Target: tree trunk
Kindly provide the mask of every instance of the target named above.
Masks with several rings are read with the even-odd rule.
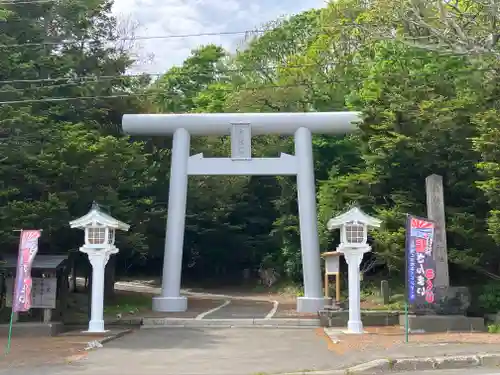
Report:
[[[75,294],[77,291],[77,254],[72,254],[71,256],[72,260],[71,262],[72,282],[72,289]]]
[[[92,268],[90,264],[90,262],[89,261],[86,265],[85,270],[85,278],[84,289],[85,291],[90,293],[91,288],[90,285],[90,278],[92,274]]]
[[[109,260],[106,266],[105,273],[104,299],[109,300],[115,299],[114,298],[114,289],[115,279],[116,261],[117,257],[114,255],[112,255]]]

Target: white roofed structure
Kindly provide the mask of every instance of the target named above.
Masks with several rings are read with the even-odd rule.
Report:
[[[382,221],[367,214],[357,207],[353,207],[348,211],[336,217],[331,219],[327,222],[327,226],[328,230],[332,230],[340,227],[345,224],[349,222],[358,222],[364,224],[369,227],[373,227],[377,228],[381,226]]]
[[[103,212],[100,208],[98,204],[94,202],[89,212],[85,215],[79,218],[74,220],[69,223],[71,228],[84,229],[88,226],[104,226],[110,228],[126,231],[128,231],[130,227],[128,224],[122,222]]]

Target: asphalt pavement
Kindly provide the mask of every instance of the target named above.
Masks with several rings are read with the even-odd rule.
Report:
[[[475,369],[473,368],[472,369],[456,370],[458,369],[452,370],[438,370],[418,372],[389,373],[392,375],[500,375],[500,369],[498,370],[479,368]]]
[[[274,374],[297,372],[309,373],[315,371],[339,369],[379,358],[391,358],[426,357],[434,355],[457,355],[477,352],[478,346],[463,344],[459,345],[431,346],[407,345],[389,350],[382,348],[361,353],[357,351],[340,353],[332,349],[321,329],[267,328],[167,328],[140,330],[108,343],[102,348],[90,351],[87,358],[62,365],[10,368],[2,368],[0,362],[0,375],[156,375],[241,375]],[[500,375],[500,369],[471,368],[466,370],[407,372],[398,375]],[[498,347],[482,344],[480,348],[486,352],[499,352]]]
[[[316,329],[222,328],[168,328],[141,330],[108,343],[102,348],[89,352],[88,358],[74,363],[44,368],[0,369],[0,375],[135,375],[139,374],[150,375],[253,375],[261,373],[269,374],[302,371],[327,370],[339,366],[339,357],[329,350],[327,340]]]

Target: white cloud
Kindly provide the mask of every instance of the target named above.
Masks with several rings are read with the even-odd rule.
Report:
[[[139,28],[135,31],[137,36],[156,36],[227,32],[236,31],[252,30],[267,22],[271,21],[281,16],[295,14],[308,9],[321,7],[325,5],[325,0],[276,0],[266,4],[264,0],[257,0],[250,2],[243,0],[115,0],[113,11],[120,18],[130,18],[139,23]],[[234,49],[237,43],[241,40],[243,36],[219,35],[182,38],[154,39],[139,41],[140,55],[154,54],[153,62],[139,64],[134,70],[152,73],[160,73],[165,71],[173,65],[178,65],[187,57],[192,49],[200,45],[211,43],[219,44],[229,49]]]

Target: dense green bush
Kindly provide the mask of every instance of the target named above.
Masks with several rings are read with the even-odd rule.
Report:
[[[500,311],[500,283],[493,284],[487,284],[482,290],[478,297],[479,305],[478,307],[486,313],[495,313]]]

